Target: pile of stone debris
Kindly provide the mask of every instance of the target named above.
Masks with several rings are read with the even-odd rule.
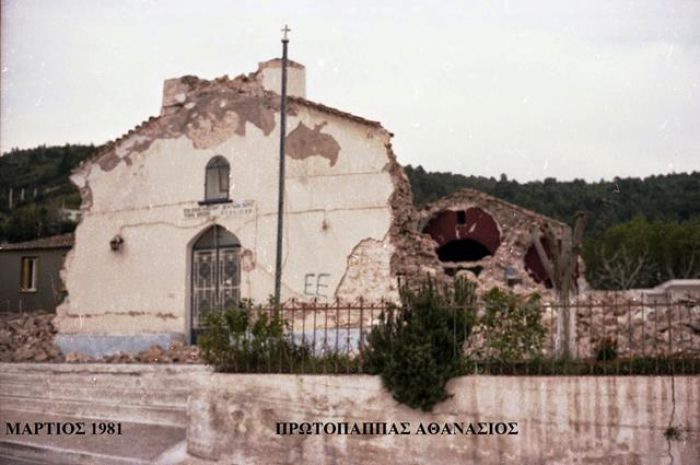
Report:
[[[173,342],[167,350],[157,345],[152,346],[146,350],[135,354],[124,354],[122,353],[105,356],[101,358],[95,358],[82,354],[72,352],[66,355],[65,361],[71,363],[91,362],[102,363],[183,363],[190,364],[203,363],[199,355],[199,349],[195,346],[187,346],[180,342]]]
[[[100,358],[96,358],[76,353],[62,354],[58,347],[54,345],[53,340],[56,330],[52,323],[55,314],[43,313],[24,313],[22,314],[6,314],[0,315],[0,362],[79,362],[114,363],[202,363],[197,347],[186,345],[180,342],[174,342],[167,350],[157,346],[153,346],[148,349],[137,354],[120,354],[110,355]]]
[[[0,318],[0,362],[58,362],[63,360],[60,350],[53,343],[53,337],[56,331],[52,324],[52,320],[55,315],[46,313],[24,313],[20,314],[3,314]]]

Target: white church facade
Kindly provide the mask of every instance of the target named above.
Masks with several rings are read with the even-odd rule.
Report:
[[[69,295],[57,311],[57,343],[65,353],[75,351],[95,355],[144,349],[153,344],[167,345],[173,339],[191,340],[205,312],[233,305],[242,298],[265,304],[274,290],[278,193],[281,60],[262,62],[257,72],[231,79],[225,77],[209,81],[190,76],[165,81],[161,113],[105,147],[75,170],[70,180],[79,187],[82,198],[82,218],[62,273]],[[403,213],[412,209],[409,184],[390,147],[391,134],[378,123],[305,100],[305,67],[290,61],[288,72],[288,86],[282,289],[282,300],[296,299],[321,301],[396,298],[401,228],[408,220]]]

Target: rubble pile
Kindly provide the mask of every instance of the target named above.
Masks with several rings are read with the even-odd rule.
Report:
[[[584,360],[599,359],[606,356],[614,358],[647,357],[700,357],[700,300],[685,299],[681,301],[648,301],[639,290],[610,292],[590,291],[579,295],[571,305],[572,311],[576,311],[576,350],[573,358]],[[557,338],[557,319],[560,307],[557,303],[544,301],[540,322],[545,330],[542,346],[538,349],[539,355],[547,357],[553,354]],[[464,348],[467,355],[475,359],[486,359],[499,354],[489,342],[493,336],[483,325],[476,325]],[[519,348],[517,357],[525,361],[532,357]]]
[[[60,362],[63,358],[60,351],[53,343],[53,337],[56,331],[52,323],[54,314],[44,313],[25,313],[21,314],[7,314],[0,316],[0,362]]]
[[[593,291],[579,296],[577,312],[577,341],[581,356],[593,356],[605,345],[613,346],[619,356],[639,356],[700,355],[700,301],[687,300],[683,301],[659,302],[645,300],[639,291],[630,291],[613,293],[597,292]]]
[[[99,358],[91,357],[83,354],[72,352],[66,355],[65,361],[69,363],[146,363],[150,364],[159,363],[177,363],[192,364],[203,363],[199,355],[199,349],[195,346],[188,346],[181,342],[173,342],[167,350],[158,345],[154,345],[144,351],[134,354],[126,354],[122,353],[109,355]]]
[[[0,362],[65,362],[127,363],[201,363],[198,347],[186,345],[182,342],[174,342],[167,350],[159,346],[155,345],[137,354],[117,354],[98,358],[76,353],[69,353],[64,357],[59,348],[54,345],[53,340],[56,330],[52,323],[55,314],[49,313],[25,313],[0,315]]]

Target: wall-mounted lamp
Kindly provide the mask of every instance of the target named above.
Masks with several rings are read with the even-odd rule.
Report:
[[[111,250],[115,252],[119,250],[124,242],[124,240],[121,236],[117,234],[112,239],[109,243],[110,245]]]

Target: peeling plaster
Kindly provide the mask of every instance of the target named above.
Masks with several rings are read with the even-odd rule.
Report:
[[[378,301],[382,299],[395,300],[398,296],[397,291],[390,269],[386,267],[394,253],[393,246],[388,237],[383,240],[368,238],[362,240],[353,248],[347,259],[347,266],[344,274],[340,281],[334,294],[337,299],[344,301],[351,301],[360,297],[369,301]]]
[[[255,269],[256,265],[255,253],[249,249],[243,249],[241,253],[241,267],[244,272],[249,272]]]
[[[74,173],[72,180],[80,189],[83,202],[82,209],[88,211],[92,203],[92,194],[87,180],[94,165],[106,172],[113,171],[122,161],[131,166],[133,154],[147,151],[156,139],[170,139],[185,136],[191,140],[195,149],[206,149],[219,145],[234,135],[245,136],[247,123],[257,128],[266,136],[270,135],[276,127],[275,115],[280,109],[279,96],[263,89],[259,83],[247,81],[241,78],[232,81],[227,78],[210,81],[200,80],[190,75],[179,79],[166,81],[164,102],[169,102],[159,117],[153,117],[130,131],[123,137],[102,147],[93,158],[83,163]],[[297,109],[291,104],[288,109],[288,115],[297,115]],[[168,92],[177,92],[170,100],[167,96]]]
[[[79,190],[81,197],[81,209],[88,210],[92,207],[93,201],[92,191],[87,180],[85,180],[83,186],[79,188]]]
[[[313,129],[309,128],[300,121],[298,126],[286,136],[286,155],[292,158],[301,160],[315,155],[323,157],[328,159],[332,168],[336,164],[341,147],[332,135],[321,133],[321,129],[328,123],[325,122],[315,125]]]
[[[165,80],[161,113],[159,117],[152,117],[116,140],[102,146],[93,158],[82,163],[75,173],[81,172],[84,180],[76,179],[83,201],[82,210],[89,210],[92,204],[92,193],[86,180],[93,166],[97,165],[105,172],[113,171],[122,161],[130,166],[133,154],[147,151],[155,140],[178,138],[184,135],[191,140],[195,149],[207,149],[219,145],[234,135],[245,136],[247,123],[257,128],[266,136],[270,135],[276,127],[275,113],[280,112],[280,95],[263,87],[264,71],[279,66],[279,59],[274,59],[259,64],[259,69],[253,73],[239,75],[233,79],[225,76],[210,81],[191,76]],[[288,154],[293,158],[301,159],[315,155],[327,158],[332,166],[336,164],[341,147],[332,135],[321,133],[325,122],[311,129],[301,124],[287,136],[289,145]],[[310,108],[365,125],[381,129],[381,124],[296,96],[288,96],[287,115],[296,116],[300,107]],[[289,67],[304,70],[302,65],[289,60]]]

